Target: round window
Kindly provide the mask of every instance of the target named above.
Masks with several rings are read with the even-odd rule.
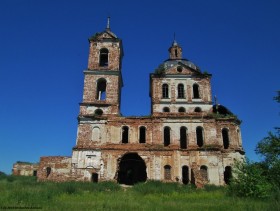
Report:
[[[183,69],[181,68],[183,67],[179,66],[177,68],[177,72],[180,72],[181,73]]]

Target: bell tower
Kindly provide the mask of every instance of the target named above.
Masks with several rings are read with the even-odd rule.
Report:
[[[80,115],[96,115],[98,116],[119,115],[120,109],[121,89],[123,85],[122,79],[121,68],[123,54],[122,41],[111,31],[110,26],[110,17],[107,21],[107,26],[105,30],[101,33],[97,33],[89,38],[90,49],[89,47],[88,68],[84,72],[85,77],[84,81],[83,102],[81,104]]]
[[[171,47],[169,49],[169,59],[174,59],[174,60],[178,59],[182,59],[182,49],[178,44],[176,41],[177,40],[174,40]]]
[[[205,114],[210,111],[212,107],[211,84],[210,80],[211,78],[211,74],[201,72],[200,68],[192,62],[182,57],[182,49],[175,39],[169,49],[169,58],[162,63],[156,68],[154,73],[150,74],[150,94],[152,106],[152,114],[158,116],[174,116],[178,115],[182,116],[187,115],[198,115]]]

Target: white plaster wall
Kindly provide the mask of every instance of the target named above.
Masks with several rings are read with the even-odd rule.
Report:
[[[100,169],[101,167],[102,162],[101,155],[101,151],[95,151],[91,150],[93,151],[73,151],[72,158],[72,163],[76,163],[77,164],[77,168],[91,168]]]

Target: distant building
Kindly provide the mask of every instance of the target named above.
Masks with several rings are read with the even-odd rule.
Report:
[[[14,164],[13,165],[12,173],[13,175],[22,176],[37,176],[37,173],[39,165],[38,163],[34,163],[24,162],[19,161]]]
[[[240,127],[240,120],[225,107],[212,102],[211,85],[211,74],[201,71],[199,67],[182,56],[182,47],[174,40],[169,49],[169,58],[163,62],[159,66],[150,76],[151,116],[123,117],[120,113],[121,91],[123,86],[122,69],[123,48],[122,41],[110,30],[109,21],[106,30],[93,36],[89,40],[90,47],[89,52],[88,67],[84,72],[84,80],[83,99],[80,105],[80,112],[78,118],[78,131],[76,144],[73,149],[72,157],[41,157],[37,176],[39,181],[66,181],[70,180],[81,181],[105,181],[112,180],[122,184],[132,184],[149,180],[155,180],[179,182],[186,184],[192,183],[202,187],[205,183],[220,185],[228,183],[234,161],[244,159]],[[135,77],[130,80],[137,80]]]

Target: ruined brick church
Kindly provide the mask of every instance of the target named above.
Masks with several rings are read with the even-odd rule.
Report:
[[[89,50],[88,67],[84,72],[84,83],[83,96],[78,117],[78,128],[76,144],[73,148],[72,157],[55,156],[41,157],[37,175],[39,181],[68,181],[72,180],[79,181],[115,181],[121,184],[133,184],[150,180],[156,180],[178,182],[185,184],[193,183],[199,186],[205,184],[225,185],[229,182],[234,161],[243,159],[244,153],[242,146],[240,127],[240,120],[224,106],[212,102],[211,85],[211,74],[203,72],[194,63],[182,57],[182,47],[174,40],[169,49],[169,58],[161,63],[157,69],[150,76],[151,116],[123,117],[120,112],[121,90],[123,86],[122,73],[123,45],[121,40],[111,31],[108,19],[107,27],[102,33],[97,33],[89,39]]]

